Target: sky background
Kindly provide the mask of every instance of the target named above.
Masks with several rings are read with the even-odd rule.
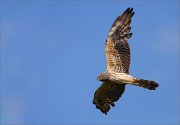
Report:
[[[180,65],[179,45],[180,41],[180,2],[177,0],[139,0],[135,1],[131,0],[115,1],[117,0],[108,1],[104,0],[92,1],[50,0],[43,1],[39,0],[38,1],[30,0],[26,1],[18,0],[1,0],[0,3],[0,90],[0,121],[1,125],[18,124],[16,125],[33,124],[130,124],[180,124],[180,85],[179,73]],[[102,84],[96,80],[99,73],[103,72],[106,68],[105,54],[104,53],[105,42],[109,30],[114,20],[128,7],[133,7],[135,12],[132,22],[132,28],[133,36],[129,41],[131,49],[131,67],[130,71],[131,75],[140,78],[154,80],[161,86],[155,91],[151,91],[134,86],[128,85],[122,97],[110,111],[107,115],[102,114],[92,103],[94,91]]]

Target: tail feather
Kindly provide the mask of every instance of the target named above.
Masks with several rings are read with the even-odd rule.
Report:
[[[160,85],[158,84],[154,81],[146,80],[142,79],[138,79],[136,82],[137,84],[136,85],[140,87],[149,89],[150,90],[154,90]]]

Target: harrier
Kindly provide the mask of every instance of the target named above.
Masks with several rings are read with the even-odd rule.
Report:
[[[133,77],[129,74],[130,60],[130,50],[128,42],[128,40],[132,35],[132,33],[130,33],[131,29],[131,19],[134,15],[133,8],[127,8],[121,16],[117,17],[110,30],[106,42],[105,46],[105,50],[107,65],[106,71],[98,76],[97,79],[102,82],[101,86],[98,88],[94,94],[93,104],[95,104],[97,109],[100,109],[103,113],[107,114],[107,113],[110,109],[111,105],[113,107],[115,106],[114,102],[116,102],[122,95],[124,93],[125,87],[128,84],[137,86],[151,90],[155,90],[159,85],[154,81],[146,80]]]

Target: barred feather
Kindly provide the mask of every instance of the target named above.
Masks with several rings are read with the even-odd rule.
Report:
[[[93,104],[95,104],[97,109],[100,109],[102,113],[108,114],[106,113],[110,110],[111,106],[113,107],[115,106],[114,102],[116,102],[121,96],[124,92],[125,88],[125,84],[119,84],[112,82],[104,81],[106,82],[103,82],[101,86],[98,88],[94,94]]]
[[[128,8],[123,14],[116,19],[111,28],[107,39],[106,42],[106,47],[105,47],[107,63],[107,70],[114,70],[117,72],[129,73],[130,61],[130,50],[128,42],[128,40],[132,35],[132,33],[130,33],[131,29],[130,25],[132,16],[134,15],[133,8]]]

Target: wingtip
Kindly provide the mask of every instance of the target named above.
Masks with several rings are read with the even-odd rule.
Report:
[[[131,12],[133,11],[133,8],[131,7],[129,7]]]
[[[126,15],[127,14],[131,16],[132,17],[135,13],[133,8],[132,7],[128,7],[123,13],[122,15]]]
[[[131,18],[135,13],[134,10],[131,14]]]
[[[133,7],[129,7],[125,10],[127,11],[131,11],[131,12],[135,9]]]
[[[114,103],[109,103],[111,104],[107,103],[104,99],[95,97],[94,96],[93,103],[96,107],[98,109],[103,113],[104,113],[106,116],[111,107],[109,106],[112,105],[110,106],[114,107]]]
[[[129,12],[129,14],[130,12],[132,17],[135,13],[133,8],[130,8]]]

